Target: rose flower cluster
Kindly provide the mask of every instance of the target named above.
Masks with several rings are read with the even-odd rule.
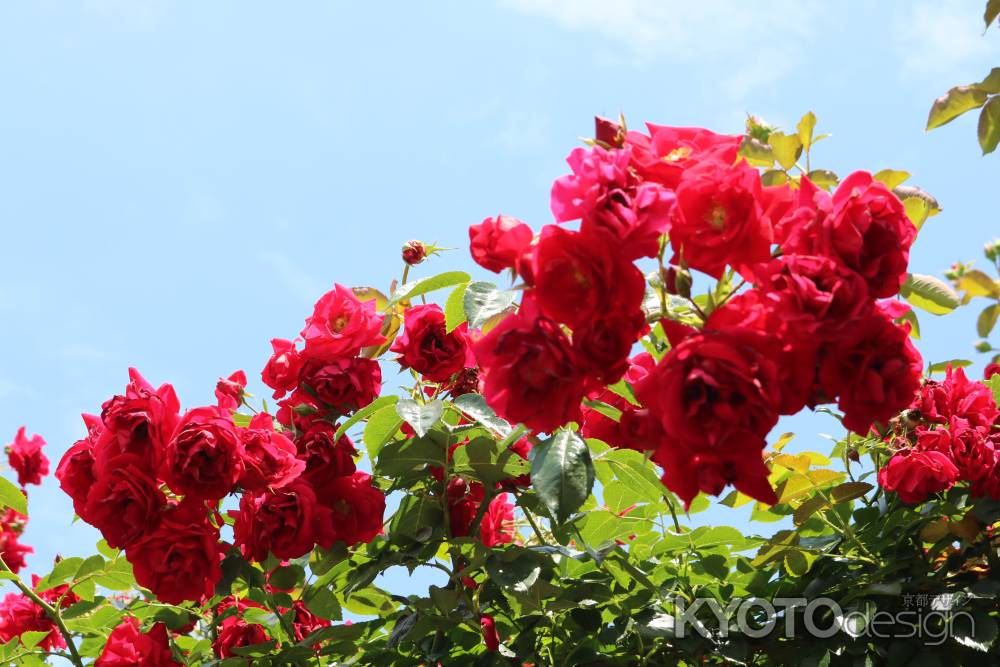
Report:
[[[49,461],[42,449],[46,443],[40,435],[27,436],[26,429],[23,425],[18,430],[12,443],[8,444],[6,448],[8,463],[17,475],[18,482],[25,494],[27,485],[40,485],[43,477],[49,474]],[[0,557],[12,572],[17,573],[25,566],[25,555],[33,553],[33,548],[18,541],[28,521],[28,517],[11,508],[6,508],[0,516]]]
[[[470,228],[472,257],[490,271],[510,269],[523,278],[526,287],[520,307],[475,344],[486,400],[502,416],[544,433],[572,421],[582,423],[584,435],[603,438],[611,445],[652,451],[666,485],[688,504],[700,491],[718,495],[728,483],[761,502],[776,503],[762,455],[766,436],[781,416],[824,403],[838,403],[848,428],[864,435],[875,423],[884,424],[909,405],[919,386],[922,360],[908,338],[909,326],[895,322],[906,310],[896,302],[878,301],[899,293],[916,230],[896,195],[866,172],[851,173],[832,194],[812,184],[807,177],[781,186],[763,186],[759,171],[737,157],[742,137],[721,135],[703,129],[649,126],[645,134],[599,118],[593,146],[573,150],[567,159],[572,173],[555,180],[550,205],[557,223],[579,220],[578,230],[550,223],[536,237],[526,224],[502,215]],[[645,280],[634,261],[657,256],[668,238],[672,265],[661,278],[670,290],[674,277],[692,268],[717,279],[738,274],[750,287],[732,290],[709,313],[699,307],[699,326],[683,324],[664,312],[657,316],[672,347],[660,361],[645,353],[630,359],[635,342],[649,330],[644,312]],[[581,403],[586,397],[607,403],[623,413],[618,421]],[[635,403],[606,388],[624,377],[634,389]]]
[[[303,333],[306,349],[297,352],[294,344],[275,340],[275,352],[262,375],[279,395],[291,390],[292,396],[279,404],[277,419],[263,412],[237,425],[233,415],[243,402],[246,377],[241,371],[217,382],[215,405],[196,407],[182,413],[175,391],[168,383],[156,389],[132,368],[125,392],[104,402],[100,416],[84,415],[89,434],[67,450],[56,471],[61,487],[73,500],[75,511],[83,520],[99,529],[110,547],[123,549],[138,582],[170,605],[212,596],[221,577],[220,562],[228,546],[220,541],[220,530],[226,521],[220,512],[220,502],[229,494],[239,494],[239,509],[230,512],[235,545],[245,558],[260,562],[270,556],[287,560],[306,554],[317,545],[328,548],[340,540],[349,545],[370,541],[381,531],[385,499],[367,474],[355,470],[353,445],[345,438],[335,442],[334,418],[368,404],[381,389],[377,362],[358,356],[362,347],[380,342],[379,320],[349,292],[339,288],[321,298]]]
[[[904,443],[878,472],[880,486],[897,493],[903,502],[913,505],[922,502],[931,494],[947,490],[960,481],[968,482],[973,496],[1000,499],[1000,414],[991,389],[983,383],[969,380],[962,369],[949,368],[944,381],[927,380],[898,426],[900,432],[892,444]],[[987,368],[987,378],[996,371],[992,368]]]

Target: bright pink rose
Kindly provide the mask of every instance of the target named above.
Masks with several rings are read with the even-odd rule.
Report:
[[[292,482],[283,488],[259,493],[244,493],[241,499],[239,512],[231,511],[230,515],[235,518],[234,531],[234,542],[241,550],[245,558],[259,562],[265,561],[269,553],[280,559],[293,559],[304,555],[314,547],[318,535],[327,534],[332,530],[330,509],[318,505],[316,495],[308,483],[300,479]]]
[[[764,216],[761,206],[761,186],[759,172],[744,162],[733,165],[715,162],[708,162],[686,172],[677,189],[677,203],[674,208],[670,239],[675,254],[670,263],[679,265],[682,260],[687,266],[705,272],[718,280],[727,264],[742,271],[744,267],[769,260],[773,235],[770,220]]]
[[[126,387],[124,395],[116,395],[103,404],[101,417],[104,427],[95,443],[94,456],[99,467],[103,467],[105,461],[120,454],[129,453],[139,456],[150,473],[154,473],[159,465],[163,449],[173,432],[178,419],[180,405],[173,387],[165,383],[155,390],[134,368],[129,368],[130,383]]]
[[[298,385],[302,359],[294,341],[276,338],[271,340],[273,352],[261,374],[263,382],[274,391],[273,398],[280,398],[290,391],[294,390]]]
[[[382,532],[385,507],[385,495],[373,485],[371,475],[358,471],[350,475],[331,478],[315,489],[320,502],[333,511],[332,531],[317,536],[317,543],[327,549],[336,541],[342,541],[349,547],[357,544],[370,542]]]
[[[909,449],[900,451],[893,455],[882,469],[878,473],[879,484],[888,491],[896,492],[904,503],[911,504],[921,503],[931,494],[947,490],[958,480],[959,472],[953,462],[943,452]]]
[[[449,333],[446,329],[445,314],[437,304],[411,306],[404,312],[404,331],[395,340],[389,350],[400,355],[398,362],[402,368],[410,368],[424,376],[429,382],[445,382],[464,368],[474,366],[475,360],[471,352],[467,324],[463,323]]]
[[[507,317],[474,345],[474,350],[483,375],[483,393],[489,405],[508,421],[523,423],[534,431],[551,432],[567,422],[578,419],[580,402],[585,392],[584,380],[579,363],[567,337],[555,322],[540,314],[531,296],[526,294],[518,312]]]
[[[803,204],[788,221],[781,223],[787,230],[787,240],[781,245],[788,254],[828,255],[864,277],[872,297],[883,298],[895,295],[905,279],[910,247],[916,236],[916,229],[906,214],[902,202],[883,184],[874,180],[870,174],[858,171],[845,178],[832,196],[817,189],[805,178],[802,184]]]
[[[265,413],[259,413],[253,417],[248,428],[242,431],[243,445],[243,472],[239,482],[244,489],[252,491],[264,490],[266,488],[280,488],[289,484],[305,470],[305,463],[297,458],[296,445],[284,435],[275,431],[272,417]]]
[[[360,301],[351,290],[338,284],[335,289],[325,294],[316,302],[313,313],[306,321],[306,325],[300,334],[305,341],[305,351],[315,358],[319,356],[329,359],[356,356],[363,348],[383,344],[385,339],[381,332],[383,317],[376,313],[374,301]]]
[[[12,443],[7,446],[8,463],[17,473],[18,483],[23,487],[29,484],[41,485],[41,478],[49,473],[49,462],[41,448],[47,443],[39,434],[28,438],[26,434],[26,430],[23,425],[18,430]]]
[[[247,378],[245,373],[241,369],[230,375],[227,379],[220,378],[217,383],[215,393],[218,402],[217,404],[219,408],[235,410],[238,409],[242,402],[245,388],[247,384]]]
[[[175,660],[170,648],[166,627],[163,623],[155,623],[147,633],[141,632],[139,621],[134,617],[128,616],[111,631],[100,655],[94,663],[94,667],[132,667],[138,665],[145,667],[181,667],[182,663]]]
[[[616,312],[630,314],[640,310],[645,291],[645,281],[640,270],[618,250],[611,239],[603,235],[586,235],[549,224],[542,231],[531,260],[531,281],[535,301],[544,315],[573,329],[597,319],[607,317]]]
[[[500,640],[493,617],[489,615],[482,615],[480,619],[480,624],[483,637],[484,643],[488,652],[494,653],[499,650]]]
[[[186,501],[164,512],[156,530],[126,548],[126,557],[132,565],[135,578],[139,585],[149,589],[162,602],[169,604],[180,604],[186,601],[196,601],[213,595],[216,583],[221,579],[221,562],[222,547],[219,542],[219,530],[208,521],[206,509],[200,502]]]
[[[819,379],[825,394],[830,397],[839,396],[838,406],[844,412],[844,426],[861,435],[866,435],[874,422],[885,424],[910,404],[920,386],[922,359],[909,338],[909,325],[899,326],[879,311],[866,317],[856,320],[854,325],[826,351],[820,369]]]
[[[67,647],[65,641],[58,629],[42,608],[34,603],[28,596],[18,593],[8,593],[0,603],[0,641],[7,643],[26,632],[49,632],[36,644],[40,649],[48,651]],[[64,609],[80,601],[79,596],[68,590],[68,586],[64,584],[45,591],[37,592],[40,598],[51,605]],[[38,575],[32,575],[32,588],[37,590],[39,579]]]
[[[920,392],[912,406],[919,411],[922,419],[932,423],[945,424],[955,417],[965,420],[973,427],[989,430],[1000,415],[990,387],[980,382],[970,381],[962,368],[948,367],[944,381],[928,381],[921,387]]]
[[[366,406],[379,396],[381,389],[381,368],[376,360],[363,357],[343,357],[330,360],[310,359],[303,364],[301,372],[301,383],[310,389],[317,399],[339,414],[348,414]]]
[[[644,180],[657,182],[670,189],[677,188],[686,170],[706,161],[718,162],[724,165],[730,165],[735,162],[742,137],[735,135],[721,135],[702,128],[670,127],[647,123],[648,136],[637,131],[628,131],[624,142],[631,148],[633,166]]]
[[[23,515],[12,509],[7,509],[0,517],[0,556],[6,564],[14,573],[18,573],[26,564],[26,555],[33,553],[35,549],[18,541],[27,522],[27,516]]]
[[[493,498],[484,514],[480,524],[479,533],[480,539],[484,546],[491,548],[498,545],[511,543],[514,538],[515,530],[514,505],[510,503],[507,494],[500,494]]]
[[[534,234],[528,225],[517,219],[506,215],[499,215],[494,217],[484,219],[482,223],[470,226],[469,231],[471,256],[476,263],[490,271],[497,273],[508,268],[515,268],[521,254],[531,243]]]
[[[172,491],[180,495],[188,495],[209,500],[219,500],[231,492],[243,473],[243,448],[240,430],[235,426],[230,416],[226,415],[215,406],[196,408],[188,411],[179,422],[174,435],[166,447],[161,474]]]
[[[166,507],[166,498],[159,488],[159,483],[145,471],[142,459],[132,454],[122,454],[109,460],[104,468],[100,470],[93,486],[89,491],[82,519],[99,529],[111,548],[125,548],[139,539],[155,530],[159,523],[161,514]]]
[[[631,159],[631,149],[607,150],[599,146],[574,149],[566,160],[574,173],[558,178],[552,186],[551,209],[556,220],[560,222],[581,219],[581,232],[587,235],[597,232],[600,237],[613,239],[628,259],[656,256],[659,248],[659,239],[669,226],[669,215],[674,203],[673,192],[656,183],[639,183],[627,168]]]

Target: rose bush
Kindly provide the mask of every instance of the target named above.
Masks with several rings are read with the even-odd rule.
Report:
[[[915,308],[942,315],[963,300],[944,280],[908,272],[909,251],[934,201],[894,170],[838,175],[809,167],[816,120],[811,112],[788,134],[750,118],[743,136],[656,125],[630,131],[622,120],[597,119],[595,137],[572,151],[550,194],[555,222],[538,228],[501,214],[469,227],[470,255],[479,266],[509,278],[502,286],[455,270],[408,279],[442,250],[414,239],[402,246],[402,277],[386,290],[338,285],[319,297],[297,338],[275,338],[256,366],[276,405],[252,396],[243,370],[216,380],[214,404],[185,407],[170,384],[155,387],[132,368],[124,392],[105,401],[99,415],[84,415],[85,434],[63,454],[54,473],[78,515],[103,535],[96,555],[61,557],[46,576],[27,582],[18,575],[32,551],[18,540],[28,516],[24,488],[49,474],[43,439],[19,429],[7,452],[18,483],[0,481],[2,577],[17,589],[0,602],[0,658],[29,666],[50,658],[82,665],[549,664],[623,665],[788,664],[995,664],[1000,551],[993,530],[1000,516],[1000,374],[972,380],[959,361],[925,366],[913,341],[920,328]],[[904,609],[905,597],[949,595],[956,618],[939,644],[909,633],[896,616],[889,634],[860,634],[844,615]],[[791,434],[775,435],[780,419],[805,410],[826,413],[843,432],[829,455],[787,447]],[[800,597],[835,601],[816,617],[829,633],[804,631],[802,609],[738,624],[739,600]],[[762,534],[703,523],[697,515],[713,505],[747,510]],[[425,594],[388,591],[379,576],[395,567],[435,574]],[[957,288],[982,297],[987,283],[966,266],[952,276]],[[707,597],[726,605],[721,619],[705,606],[678,616],[686,605]],[[398,393],[383,385],[398,370],[404,380]],[[683,633],[677,619],[696,622],[703,631]],[[426,298],[447,289],[438,305]]]

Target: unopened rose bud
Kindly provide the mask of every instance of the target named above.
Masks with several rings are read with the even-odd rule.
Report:
[[[944,272],[945,277],[953,281],[960,279],[965,273],[967,268],[965,265],[956,262],[949,269]]]
[[[595,140],[612,148],[620,148],[624,145],[625,133],[624,129],[622,125],[612,120],[597,116],[595,119]]]
[[[686,298],[690,298],[691,293],[692,279],[690,272],[686,269],[673,266],[668,266],[663,273],[663,281],[666,291],[670,294],[677,295]]]
[[[996,263],[1000,255],[1000,239],[996,239],[984,245],[984,254],[989,261]]]
[[[422,242],[415,240],[411,240],[402,245],[402,259],[409,265],[415,265],[420,263],[427,257],[427,248]]]
[[[850,449],[847,453],[848,459],[853,462],[860,462],[860,455],[856,449]]]

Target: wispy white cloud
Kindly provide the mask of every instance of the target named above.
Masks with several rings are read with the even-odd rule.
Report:
[[[286,256],[277,252],[264,252],[258,256],[260,261],[271,270],[275,277],[288,287],[291,293],[304,302],[311,303],[326,290],[311,276],[303,270]]]
[[[988,64],[991,54],[996,55],[995,35],[983,36],[982,2],[971,3],[966,0],[925,0],[905,6],[905,11],[899,12],[894,32],[895,48],[901,60],[903,75],[910,78],[926,79],[946,75],[953,77],[955,84],[968,83],[984,76],[986,72],[970,71],[976,64]]]

